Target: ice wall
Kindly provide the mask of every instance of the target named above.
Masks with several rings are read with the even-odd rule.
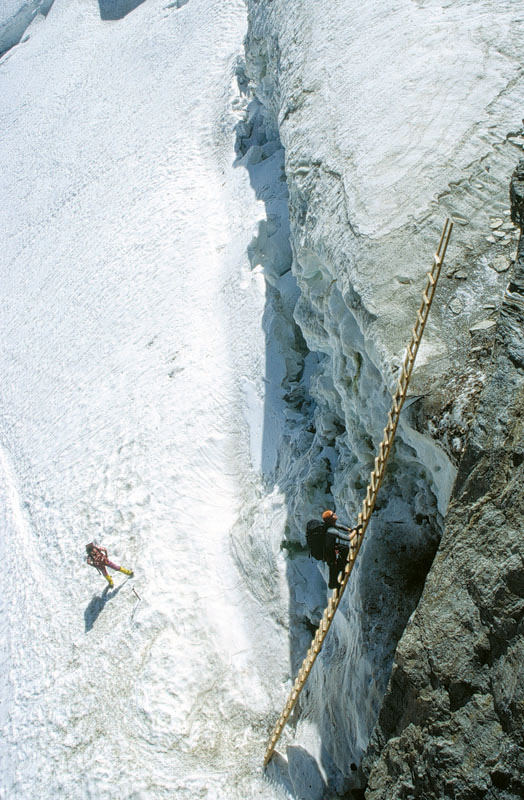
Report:
[[[331,292],[328,308],[319,314],[306,283],[290,274],[287,256],[287,208],[277,201],[275,186],[287,197],[287,186],[272,175],[276,165],[280,171],[284,152],[276,137],[267,109],[255,98],[239,131],[242,165],[247,167],[256,186],[264,175],[269,236],[265,223],[250,247],[253,266],[264,270],[268,284],[267,313],[268,391],[284,390],[278,434],[279,446],[278,459],[262,463],[268,482],[272,477],[287,500],[287,527],[284,545],[289,557],[291,659],[296,672],[326,599],[326,586],[315,564],[303,552],[305,521],[333,503],[346,516],[356,512],[382,433],[378,420],[386,420],[390,398],[379,371],[368,356],[359,326],[336,290]],[[388,499],[377,508],[373,538],[361,553],[365,566],[355,573],[343,616],[338,617],[323,657],[310,680],[311,690],[300,727],[308,729],[303,735],[315,753],[319,743],[311,742],[308,721],[320,724],[323,751],[319,759],[334,789],[343,790],[346,782],[337,774],[339,764],[358,763],[376,717],[389,672],[393,648],[417,600],[438,539],[440,519],[438,500],[445,509],[454,470],[444,454],[405,424],[404,443],[400,442],[392,459],[392,477],[384,484]],[[294,745],[288,753],[292,781],[299,781],[304,769],[304,753]],[[275,421],[265,417],[263,453],[274,453]],[[340,685],[350,695],[354,708],[348,719],[346,705],[339,703]],[[244,572],[248,572],[252,552],[236,551]],[[313,254],[305,269],[318,273],[321,267]],[[306,759],[308,775],[317,774],[310,761]],[[285,367],[276,374],[271,364],[277,362]],[[326,788],[321,779],[316,786]]]
[[[54,0],[4,0],[0,8],[0,57],[12,47],[20,42],[23,36],[26,42],[29,38],[31,33],[28,29],[32,26],[36,27],[48,12],[52,5]]]
[[[474,403],[485,378],[494,326],[491,317],[498,310],[517,236],[509,219],[506,181],[521,141],[520,110],[524,87],[513,49],[523,26],[510,3],[496,5],[497,25],[486,25],[496,10],[491,3],[381,3],[366,7],[350,2],[305,4],[277,2],[249,2],[250,25],[246,45],[247,73],[254,93],[285,152],[293,273],[300,291],[293,318],[306,342],[302,372],[287,375],[287,392],[298,428],[286,437],[274,477],[287,498],[292,663],[297,667],[318,614],[320,586],[312,576],[317,567],[299,553],[306,520],[327,505],[335,506],[340,516],[352,521],[358,511],[389,408],[390,394],[419,302],[426,267],[435,248],[445,215],[456,221],[453,244],[413,378],[412,388],[372,525],[341,610],[303,698],[296,745],[288,750],[291,776],[313,769],[301,746],[315,756],[321,777],[336,791],[346,791],[369,740],[387,682],[396,642],[417,602],[440,535],[454,477]],[[294,323],[288,318],[288,340]]]

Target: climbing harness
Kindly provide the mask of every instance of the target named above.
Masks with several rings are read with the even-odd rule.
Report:
[[[382,440],[362,505],[362,509],[358,516],[358,523],[362,526],[353,539],[339,587],[334,589],[309,649],[303,662],[284,708],[276,724],[264,757],[264,766],[266,766],[274,753],[275,747],[304,686],[330,627],[346,587],[367,528],[383,478],[387,461],[391,450],[417,353],[427,320],[453,226],[450,220],[446,219],[431,270],[427,274],[427,281],[410,342],[408,346]]]

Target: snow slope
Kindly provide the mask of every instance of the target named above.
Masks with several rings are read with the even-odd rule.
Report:
[[[247,21],[243,2],[149,0],[114,22],[101,19],[102,4],[77,0],[56,0],[50,11],[0,63],[3,249],[0,431],[2,480],[1,667],[8,680],[1,693],[0,794],[6,798],[212,798],[281,797],[283,791],[261,778],[261,760],[268,729],[282,700],[290,668],[286,631],[272,617],[284,618],[287,596],[279,545],[285,515],[278,492],[264,500],[265,537],[260,547],[258,600],[253,598],[230,553],[231,531],[240,524],[245,535],[260,536],[256,505],[263,489],[251,463],[249,422],[254,431],[260,422],[265,355],[261,319],[265,303],[264,280],[248,266],[247,247],[264,209],[251,188],[246,169],[235,168],[234,129],[243,109],[235,77]],[[102,540],[115,560],[136,569],[134,581],[116,577],[117,589],[103,597],[104,581],[82,562],[86,541]]]

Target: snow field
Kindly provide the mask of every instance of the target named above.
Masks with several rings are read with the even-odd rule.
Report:
[[[250,273],[245,252],[264,208],[255,199],[245,170],[233,168],[234,76],[246,23],[243,2],[216,3],[192,0],[180,9],[162,2],[145,3],[120,21],[102,23],[95,4],[57,1],[37,32],[0,62],[4,217],[7,225],[6,269],[2,277],[4,341],[0,417],[3,471],[6,475],[4,569],[1,579],[2,626],[10,631],[1,656],[10,677],[2,700],[2,790],[8,798],[232,798],[284,796],[261,777],[260,765],[267,731],[283,698],[281,686],[289,671],[287,637],[260,605],[265,597],[252,598],[230,552],[231,530],[246,520],[260,520],[251,505],[264,495],[251,462],[246,380],[253,389],[253,408],[260,407],[264,348],[261,320],[265,298],[259,275]],[[116,590],[103,599],[103,579],[81,563],[86,541],[103,541],[113,559],[136,570],[133,582],[116,576]],[[272,574],[279,555],[257,569],[274,605],[285,607]],[[277,494],[268,504],[265,525],[282,524],[282,503]],[[240,307],[243,332],[230,323]],[[251,449],[261,447],[254,433]]]

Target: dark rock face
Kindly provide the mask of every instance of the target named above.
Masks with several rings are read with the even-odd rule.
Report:
[[[371,743],[363,763],[367,800],[422,798],[453,798],[457,800],[492,798],[511,800],[524,797],[524,264],[524,244],[521,237],[517,261],[500,312],[491,374],[482,392],[458,474],[442,540],[420,602],[399,643],[390,682]],[[512,218],[524,227],[524,161],[520,162],[511,182]]]

